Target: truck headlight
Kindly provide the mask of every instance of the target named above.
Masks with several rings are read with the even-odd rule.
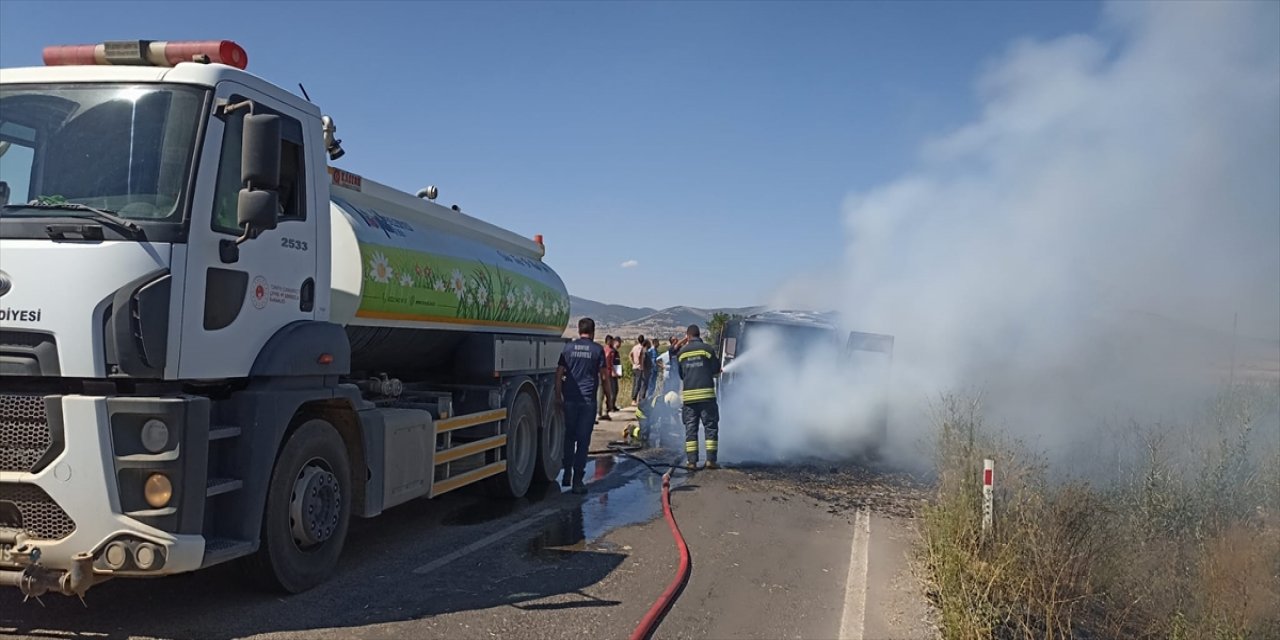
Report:
[[[168,426],[164,421],[154,418],[146,421],[142,426],[140,435],[142,444],[146,450],[152,453],[158,453],[164,449],[168,443],[169,437],[169,430]]]
[[[147,503],[153,508],[159,509],[164,507],[168,504],[172,497],[172,486],[168,477],[160,473],[153,473],[146,480],[144,486],[144,496]]]

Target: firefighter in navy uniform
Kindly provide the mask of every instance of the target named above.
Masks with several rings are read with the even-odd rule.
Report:
[[[606,365],[603,347],[594,341],[595,325],[591,318],[583,318],[578,322],[580,338],[566,344],[560,356],[554,381],[556,405],[564,417],[565,436],[562,463],[563,469],[562,486],[570,487],[573,494],[583,494],[587,492],[584,475],[592,433],[597,415],[596,394],[599,384],[608,379],[610,372]]]
[[[683,402],[682,416],[685,429],[685,448],[687,459],[686,468],[696,468],[698,457],[698,438],[700,421],[705,433],[707,469],[717,469],[718,431],[719,414],[715,386],[716,378],[720,373],[720,362],[713,348],[700,339],[700,331],[698,325],[690,325],[687,330],[686,344],[678,351],[677,365],[682,385],[681,398]]]

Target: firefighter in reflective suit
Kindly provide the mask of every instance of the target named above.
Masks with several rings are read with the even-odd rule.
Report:
[[[637,406],[636,416],[639,423],[624,428],[623,439],[629,444],[637,446],[664,446],[662,441],[672,438],[681,438],[683,430],[679,413],[680,401],[678,392],[671,391],[661,395],[655,394]]]
[[[716,379],[720,373],[720,362],[713,348],[701,340],[699,327],[691,324],[687,330],[687,343],[678,351],[677,364],[682,384],[681,398],[683,402],[682,416],[685,429],[685,450],[687,458],[686,468],[695,469],[698,461],[699,422],[704,429],[707,461],[706,469],[717,469],[718,431],[719,416],[715,385]]]

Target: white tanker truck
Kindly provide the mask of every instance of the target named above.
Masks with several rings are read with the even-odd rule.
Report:
[[[321,583],[334,571],[352,516],[370,518],[395,505],[483,481],[497,494],[521,497],[532,483],[555,480],[564,434],[552,401],[554,372],[569,311],[564,283],[543,261],[544,245],[433,202],[434,188],[412,196],[326,164],[343,153],[332,122],[310,102],[245,72],[246,54],[234,42],[130,42],[46,48],[44,67],[0,71],[0,448],[0,582],[33,597],[50,592],[79,595],[109,577],[162,577],[241,558],[269,585],[294,593]]]

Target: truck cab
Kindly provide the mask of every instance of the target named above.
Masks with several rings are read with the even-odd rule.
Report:
[[[11,284],[1,303],[7,311],[2,330],[23,334],[4,342],[0,374],[30,378],[189,380],[226,378],[247,370],[268,338],[287,323],[326,316],[329,266],[320,248],[328,242],[328,224],[321,224],[329,199],[318,107],[230,65],[184,62],[172,67],[97,65],[4,70],[0,138],[4,142],[0,193],[8,192],[0,228],[5,243],[2,268]],[[280,158],[277,173],[247,190],[241,174],[246,149],[260,156],[265,149]],[[247,232],[237,219],[243,190],[248,204],[275,197],[271,219]],[[274,115],[279,136],[245,145],[246,119]],[[236,314],[244,287],[263,287],[262,307],[243,318]],[[270,301],[282,289],[300,294],[289,305]]]

